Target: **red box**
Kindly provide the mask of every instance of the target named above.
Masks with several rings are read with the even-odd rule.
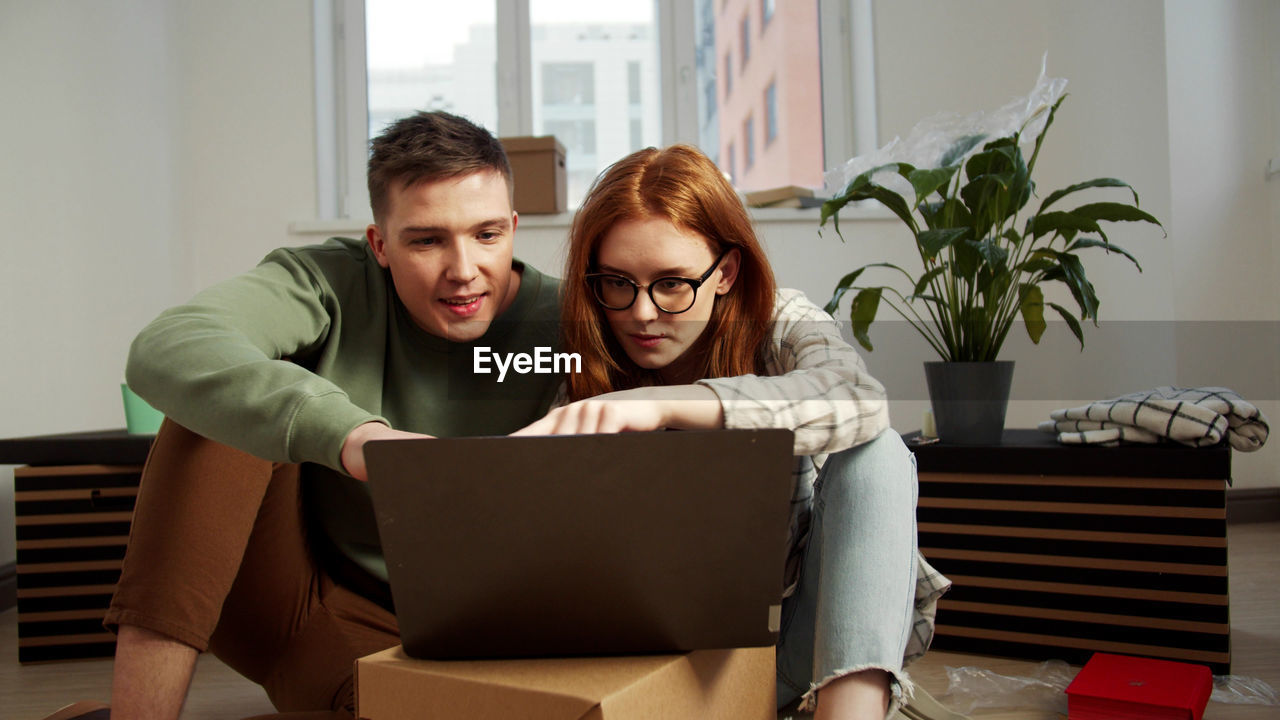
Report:
[[[1099,720],[1119,718],[1131,718],[1137,720],[1200,720],[1213,688],[1211,670],[1206,666],[1165,660],[1095,653],[1066,690],[1070,720]]]

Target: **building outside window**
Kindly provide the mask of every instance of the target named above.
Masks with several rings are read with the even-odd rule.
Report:
[[[739,143],[743,153],[741,172],[722,157],[721,168],[729,172],[737,188],[748,191],[790,185],[818,188],[823,186],[824,144],[821,46],[819,32],[819,9],[817,0],[791,0],[776,5],[758,0],[726,0],[721,17],[740,19],[736,33],[715,32],[710,38],[700,35],[700,42],[715,42],[719,57],[727,57],[730,42],[746,43],[750,32],[747,17],[762,7],[762,16],[769,17],[769,32],[756,35],[750,51],[752,59],[732,80],[735,89],[716,110],[716,123],[723,138],[742,133]],[[758,148],[754,131],[754,115],[759,114],[763,124]],[[730,65],[725,63],[724,72],[728,86]]]
[[[779,134],[776,96],[777,87],[776,82],[770,82],[765,92],[765,141],[766,146],[771,145],[777,138]]]
[[[345,140],[347,188],[357,188],[368,140],[390,121],[422,109],[441,109],[465,115],[500,135],[555,134],[566,147],[571,205],[576,205],[588,185],[604,167],[639,147],[680,141],[699,144],[744,191],[787,184],[821,187],[824,162],[824,103],[818,0],[691,0],[620,0],[606,4],[591,0],[528,0],[528,23],[512,21],[516,0],[464,3],[435,0],[315,0],[334,8],[333,14],[358,12],[366,40],[347,67],[360,67],[367,86],[347,93],[348,98],[368,94],[366,138]],[[661,47],[655,7],[693,24],[692,49]],[[741,133],[764,97],[762,146],[749,135],[736,144],[745,157],[734,157],[735,143],[723,141]],[[696,72],[672,71],[666,53],[673,53]],[[368,206],[348,196],[339,200],[342,214]],[[847,64],[832,61],[839,84],[846,82]],[[750,16],[757,12],[761,31],[752,38]],[[679,96],[676,83],[687,83],[692,90]],[[843,137],[851,122],[831,129]],[[743,53],[736,68],[734,52]]]
[[[725,104],[728,105],[733,89],[733,72],[731,51],[726,51],[724,62],[724,71],[723,75],[725,90]]]

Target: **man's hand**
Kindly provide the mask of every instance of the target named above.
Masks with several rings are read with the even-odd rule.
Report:
[[[552,410],[543,418],[517,431],[512,435],[544,435],[610,433],[657,430],[667,428],[690,429],[723,428],[723,413],[719,400],[710,389],[700,386],[668,386],[639,388],[610,393],[583,400]]]
[[[356,427],[345,439],[341,453],[341,461],[348,474],[361,481],[367,481],[368,477],[363,450],[365,442],[372,440],[420,438],[429,438],[433,436],[396,430],[389,427],[379,422],[370,422]]]

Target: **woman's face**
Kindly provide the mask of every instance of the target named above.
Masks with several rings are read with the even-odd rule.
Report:
[[[705,330],[717,296],[728,292],[736,277],[740,253],[733,251],[724,256],[697,290],[691,308],[681,313],[666,312],[655,305],[648,291],[651,285],[663,278],[685,278],[697,281],[716,263],[717,255],[710,241],[704,235],[680,228],[663,218],[651,217],[617,222],[600,242],[597,272],[618,275],[639,285],[640,289],[630,307],[620,310],[603,310],[611,331],[630,359],[642,368],[659,371],[667,384],[687,383],[699,378],[682,377],[689,370],[680,362]],[[684,292],[679,283],[659,282],[654,294],[661,298]],[[615,288],[625,290],[624,284],[610,281]]]

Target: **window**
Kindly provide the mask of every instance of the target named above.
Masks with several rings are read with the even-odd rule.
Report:
[[[731,173],[739,190],[760,190],[783,185],[823,187],[825,168],[843,163],[852,153],[838,150],[831,137],[840,135],[839,126],[829,126],[824,114],[829,108],[840,123],[849,122],[834,110],[845,107],[842,100],[830,107],[823,79],[824,69],[841,66],[841,60],[824,58],[819,0],[791,0],[786,12],[772,15],[769,42],[751,43],[757,0],[742,0],[730,4],[729,13],[733,18],[729,32],[717,31],[710,38],[699,34],[699,42],[713,42],[721,58],[733,51],[744,55],[737,67],[726,63],[723,69],[726,84],[732,81],[733,91],[716,110],[715,123],[722,136],[735,135],[741,154],[739,172]],[[700,147],[718,146],[718,136],[705,132],[705,122]],[[777,98],[779,87],[786,87],[787,98]],[[730,169],[722,162],[721,169]]]
[[[790,0],[786,13],[774,13],[775,1],[761,0],[760,27],[788,24],[779,35],[800,37],[798,49],[776,41],[750,48],[750,23],[741,13],[755,14],[756,0],[617,0],[492,0],[473,3],[439,0],[313,0],[315,24],[318,199],[321,219],[368,217],[364,172],[368,139],[390,120],[421,109],[440,108],[467,115],[501,136],[563,134],[577,143],[566,156],[570,177],[593,178],[599,170],[637,147],[685,142],[701,146],[747,190],[755,183],[821,186],[821,170],[876,147],[871,0]],[[802,137],[807,160],[794,167],[771,167],[772,158],[788,154],[774,150],[756,157],[752,170],[741,174],[726,139],[741,132],[748,114],[767,90],[754,76],[787,84],[788,99],[765,109],[763,137],[774,127],[772,144],[780,146]],[[746,36],[744,58],[763,68],[735,81],[734,48]],[[779,58],[799,53],[807,59],[789,75]],[[584,70],[569,68],[575,64],[592,66],[590,87]],[[797,116],[816,122],[797,126]],[[809,89],[794,87],[803,79]]]
[[[731,53],[727,52],[724,61],[724,72],[723,76],[725,87],[725,102],[728,103],[733,90],[733,75],[732,58]]]
[[[628,100],[631,105],[639,105],[642,101],[641,76],[641,64],[637,61],[629,61],[627,65],[628,81],[627,80],[628,96]]]
[[[647,146],[643,138],[643,127],[640,119],[632,119],[630,126],[630,145],[633,152]]]
[[[439,14],[428,4],[401,3],[394,0],[365,0],[366,32],[370,39],[367,51],[368,137],[376,136],[390,122],[419,110],[440,109],[467,116],[487,127],[495,127],[498,118],[495,80],[491,70],[496,61],[495,6],[482,3],[459,4],[454,12]]]
[[[766,146],[772,145],[778,136],[778,126],[776,92],[776,81],[771,81],[765,91],[765,142]]]
[[[590,63],[547,63],[542,65],[542,107],[560,105],[581,106],[586,105],[591,106],[595,104],[595,91],[594,66]]]

